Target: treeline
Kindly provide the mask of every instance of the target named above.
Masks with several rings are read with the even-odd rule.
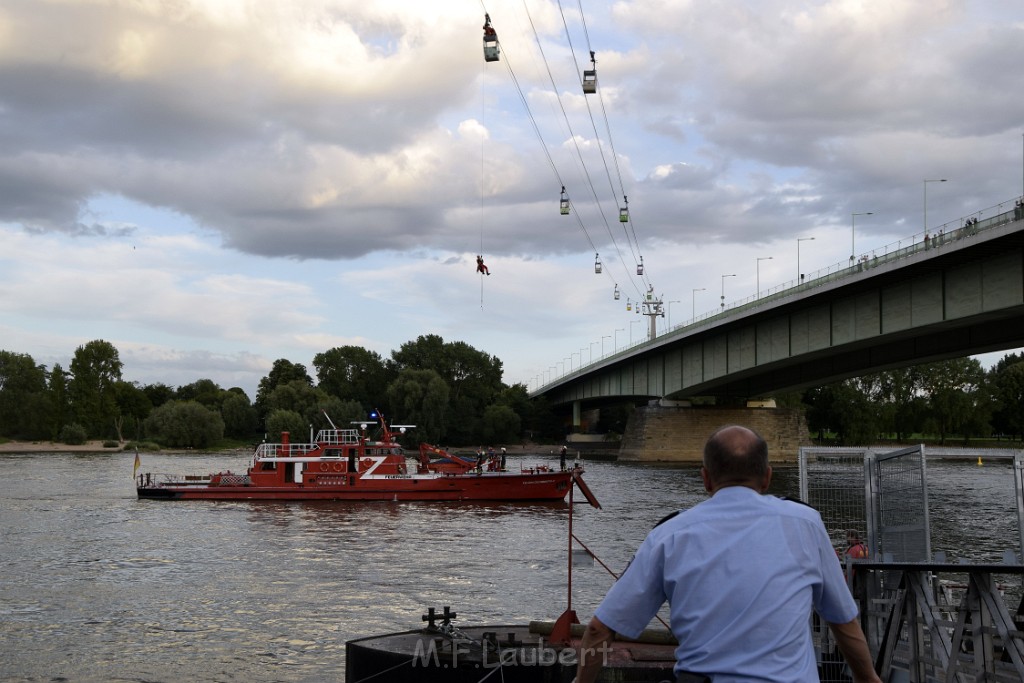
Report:
[[[462,342],[446,342],[437,335],[425,335],[402,345],[389,359],[357,346],[337,347],[314,356],[315,383],[306,367],[281,358],[259,383],[256,397],[252,401],[240,387],[224,389],[208,378],[175,388],[160,383],[144,385],[123,380],[119,352],[111,343],[97,339],[77,348],[67,371],[58,364],[49,369],[35,363],[30,355],[0,350],[0,438],[81,443],[88,439],[153,441],[167,447],[207,448],[226,438],[242,440],[277,439],[282,430],[304,439],[309,432],[327,426],[325,414],[338,425],[366,419],[371,410],[381,410],[386,417],[417,425],[413,439],[454,445],[516,443],[528,432],[539,438],[559,439],[564,433],[562,425],[543,401],[530,401],[525,385],[503,385],[501,361]]]
[[[0,350],[0,438],[81,443],[88,439],[153,441],[165,447],[209,448],[226,438],[243,441],[276,440],[281,431],[290,431],[297,440],[327,425],[325,414],[338,425],[366,420],[371,411],[380,409],[389,420],[418,425],[409,439],[456,446],[518,443],[527,434],[531,439],[556,441],[565,437],[566,425],[543,399],[529,400],[525,385],[503,385],[501,361],[462,342],[446,342],[438,335],[426,335],[401,345],[388,359],[358,346],[337,347],[314,356],[315,381],[305,366],[279,358],[259,384],[254,401],[239,387],[224,389],[208,378],[175,388],[160,383],[145,385],[124,381],[119,353],[111,343],[99,339],[77,348],[67,371],[58,364],[49,369],[35,363],[30,355]],[[941,443],[996,435],[1015,440],[1024,434],[1024,356],[1009,353],[987,372],[976,359],[964,358],[881,372],[778,397],[780,404],[805,409],[809,428],[818,441],[842,445],[866,445],[885,438],[905,443],[913,435],[927,435]],[[604,407],[594,432],[622,432],[632,409],[631,403]]]
[[[987,371],[974,358],[962,358],[875,373],[813,389],[803,393],[800,400],[805,407],[810,432],[820,441],[830,440],[839,445],[864,445],[876,443],[881,439],[907,442],[915,435],[922,435],[941,444],[965,444],[975,438],[997,437],[1015,441],[1024,437],[1024,356],[1015,353],[1006,355]]]

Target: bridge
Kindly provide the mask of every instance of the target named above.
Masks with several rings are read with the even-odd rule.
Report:
[[[532,392],[531,396],[546,396],[554,406],[572,404],[576,426],[581,408],[617,402],[704,397],[751,399],[820,385],[881,370],[1024,346],[1024,208],[1014,199],[974,215],[890,245],[813,274],[807,278],[733,304],[558,377]]]

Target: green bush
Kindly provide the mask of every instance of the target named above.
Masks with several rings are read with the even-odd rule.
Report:
[[[116,448],[120,446],[120,442],[112,440],[107,440],[102,443],[104,448]]]
[[[71,423],[64,426],[61,430],[58,439],[61,442],[70,445],[81,445],[86,443],[87,439],[87,433],[83,426],[76,423]]]

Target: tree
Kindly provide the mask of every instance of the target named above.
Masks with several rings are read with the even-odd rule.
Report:
[[[4,351],[0,351],[0,435],[17,438],[34,439],[48,438],[52,436],[50,424],[51,409],[47,392],[45,367],[37,366],[30,355]]]
[[[304,365],[293,363],[285,359],[278,359],[274,363],[269,374],[260,380],[257,390],[255,404],[258,416],[262,419],[266,416],[268,409],[265,405],[267,396],[278,386],[294,381],[301,381],[310,386],[314,385]]]
[[[68,386],[69,378],[60,365],[55,363],[49,375],[48,392],[52,411],[51,416],[51,436],[57,435],[70,420],[72,415]]]
[[[439,335],[425,335],[412,342],[404,343],[399,350],[392,352],[392,366],[398,373],[407,370],[434,370],[449,389],[447,414],[458,418],[449,421],[444,436],[446,440],[459,444],[468,444],[480,436],[480,420],[485,408],[493,403],[504,387],[501,381],[502,373],[502,364],[500,360],[477,350],[463,342],[445,343]],[[392,403],[392,413],[398,407]],[[389,397],[394,396],[389,389]]]
[[[120,442],[124,442],[124,431],[138,438],[140,436],[142,423],[149,415],[153,409],[148,396],[138,384],[119,380],[115,385],[118,410],[118,417],[114,419],[117,427],[117,437]]]
[[[989,372],[990,382],[994,390],[994,397],[996,401],[996,408],[993,418],[993,426],[1001,433],[1024,436],[1024,360],[1011,364],[998,364]]]
[[[256,412],[247,396],[242,392],[229,391],[221,403],[221,414],[225,427],[225,435],[230,437],[241,438],[251,437],[258,428]]]
[[[977,425],[979,419],[971,413],[982,408],[982,404],[987,402],[980,389],[985,376],[985,372],[976,358],[958,358],[919,366],[921,381],[921,390],[926,398],[928,409],[928,427],[939,435],[940,444],[944,444],[947,435],[953,433],[964,433],[966,426],[970,424]]]
[[[175,391],[175,398],[182,401],[194,400],[208,407],[219,409],[223,396],[224,390],[217,384],[213,380],[204,378],[190,384],[181,386]]]
[[[365,410],[385,407],[388,385],[392,378],[391,373],[383,359],[379,354],[357,346],[344,346],[333,348],[314,357],[313,365],[316,369],[319,388],[343,401],[358,401]]]
[[[870,445],[876,441],[879,429],[877,411],[860,383],[856,380],[846,380],[810,390],[805,393],[805,402],[810,406],[807,412],[808,425],[810,430],[818,433],[820,440],[826,431],[834,431],[840,445],[849,446],[857,446]]]
[[[224,423],[219,413],[193,401],[181,401],[173,400],[155,409],[145,421],[146,434],[166,447],[206,448],[221,440],[224,434]]]
[[[280,409],[271,409],[266,419],[268,437],[272,442],[281,439],[282,432],[289,432],[291,442],[305,442],[307,437],[308,423],[302,415],[295,411]]]
[[[920,430],[922,423],[923,405],[924,401],[921,395],[921,375],[916,367],[905,367],[877,373],[872,396],[879,408],[880,425],[883,431],[895,434],[896,441],[903,441],[911,434]]]
[[[162,383],[157,383],[142,386],[142,390],[148,398],[151,405],[155,408],[160,406],[175,398],[175,390],[171,387]]]
[[[116,383],[121,380],[122,364],[117,350],[111,343],[101,340],[95,340],[77,348],[70,365],[72,378],[69,384],[69,391],[76,420],[92,437],[102,437],[112,434],[118,410],[116,399]]]
[[[490,444],[506,443],[518,441],[521,430],[521,420],[518,414],[509,407],[504,405],[491,405],[486,408],[481,418],[481,435],[483,443]]]
[[[449,399],[449,388],[437,372],[430,370],[409,370],[402,371],[388,389],[389,404],[395,413],[399,415],[402,422],[416,424],[420,440],[432,443],[439,443],[445,434],[446,412]]]

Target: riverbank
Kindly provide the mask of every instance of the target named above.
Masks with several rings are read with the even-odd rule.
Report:
[[[0,453],[29,453],[52,452],[118,452],[123,450],[123,445],[119,445],[105,448],[103,440],[92,440],[78,445],[74,445],[50,441],[5,441],[0,444]]]

